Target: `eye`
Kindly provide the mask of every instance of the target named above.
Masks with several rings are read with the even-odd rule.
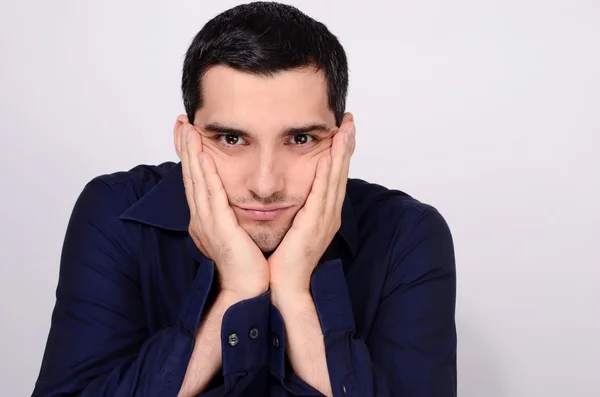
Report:
[[[312,135],[304,134],[298,134],[291,137],[291,143],[298,146],[305,145],[310,142],[315,140],[315,139]]]
[[[222,134],[217,137],[217,138],[221,143],[227,146],[238,146],[243,145],[245,144],[245,140],[241,136],[233,134]]]

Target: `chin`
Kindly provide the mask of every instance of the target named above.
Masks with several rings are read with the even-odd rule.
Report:
[[[292,224],[284,226],[253,226],[245,228],[247,233],[263,253],[269,254],[276,250]]]

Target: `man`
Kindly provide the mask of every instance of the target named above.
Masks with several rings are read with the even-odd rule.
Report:
[[[346,176],[356,139],[353,116],[344,112],[348,80],[346,54],[337,39],[322,25],[288,5],[260,2],[235,7],[210,20],[193,40],[184,60],[182,87],[187,116],[178,116],[174,129],[175,147],[181,162],[137,167],[131,170],[98,177],[87,184],[74,207],[64,242],[56,301],[49,338],[33,396],[356,396],[452,396],[456,395],[455,268],[452,238],[445,220],[434,208],[397,191]]]

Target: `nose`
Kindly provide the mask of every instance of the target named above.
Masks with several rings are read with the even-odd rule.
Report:
[[[284,184],[283,172],[275,160],[275,156],[271,153],[264,153],[264,152],[257,156],[256,160],[253,165],[254,170],[249,170],[250,172],[249,188],[254,196],[260,197],[262,199],[266,199],[283,190]]]

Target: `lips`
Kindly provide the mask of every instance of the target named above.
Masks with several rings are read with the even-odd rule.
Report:
[[[281,216],[289,207],[280,207],[248,208],[244,208],[238,207],[245,217],[250,219],[259,221],[274,220]]]

